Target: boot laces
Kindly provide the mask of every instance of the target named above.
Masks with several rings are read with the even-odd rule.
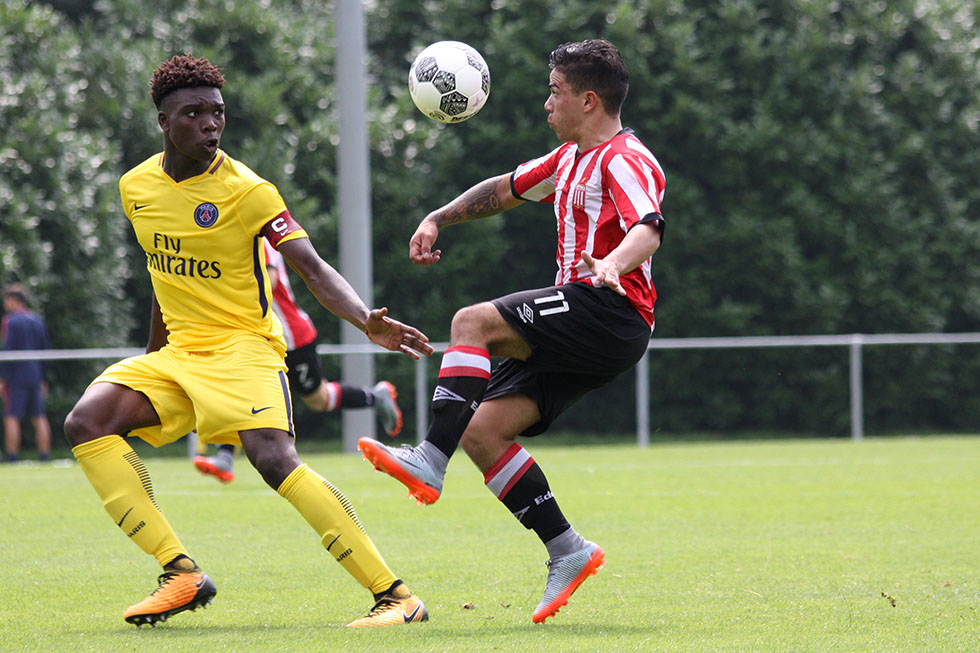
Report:
[[[398,600],[394,598],[386,596],[378,600],[377,602],[367,616],[377,616],[385,612],[390,608],[397,604]]]
[[[158,578],[158,585],[157,589],[152,592],[151,596],[156,594],[165,588],[180,572],[173,571],[169,571],[161,574]]]

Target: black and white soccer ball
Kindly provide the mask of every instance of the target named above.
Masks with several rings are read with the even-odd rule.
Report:
[[[464,121],[476,114],[486,103],[490,90],[490,74],[488,66],[479,52],[467,44],[456,41],[439,41],[428,46],[419,53],[409,71],[409,90],[414,103],[423,114],[435,120],[446,123],[456,123]]]

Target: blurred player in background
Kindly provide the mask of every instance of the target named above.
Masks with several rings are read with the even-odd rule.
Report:
[[[387,308],[369,310],[344,278],[318,255],[305,232],[290,215],[277,189],[218,148],[225,121],[222,72],[205,59],[178,55],[156,68],[150,86],[165,149],[123,175],[120,181],[121,202],[146,256],[153,292],[148,353],[113,364],[92,382],[66,419],[64,432],[82,469],[115,524],[146,553],[152,555],[163,568],[156,591],[124,612],[127,623],[154,624],[175,614],[209,604],[217,588],[191,556],[157,506],[146,467],[124,436],[138,436],[156,447],[173,442],[195,428],[203,443],[240,444],[263,479],[294,507],[314,529],[326,549],[375,599],[373,610],[348,626],[385,626],[427,620],[426,607],[389,568],[358,521],[351,503],[337,488],[300,461],[295,448],[282,325],[271,309],[271,291],[262,241],[263,235],[288,260],[323,307],[360,328],[373,343],[415,358],[433,353],[426,337],[416,329],[387,317]]]
[[[380,381],[373,388],[328,381],[324,378],[319,357],[316,352],[317,331],[311,318],[297,303],[290,284],[287,265],[282,255],[263,238],[267,267],[272,290],[272,309],[282,322],[287,350],[285,359],[291,391],[297,394],[310,409],[317,412],[329,412],[334,410],[373,407],[387,436],[394,437],[401,432],[403,420],[402,413],[396,401],[397,391],[394,385],[387,381]],[[235,445],[220,444],[215,456],[196,455],[192,462],[201,473],[214,476],[224,483],[234,481],[234,467]]]
[[[44,401],[47,388],[44,378],[44,363],[40,361],[9,361],[0,365],[0,392],[3,396],[6,462],[15,462],[19,459],[21,442],[21,421],[27,419],[31,420],[40,461],[50,460],[51,442],[51,430],[46,414]],[[29,310],[26,288],[19,284],[12,284],[4,288],[3,297],[4,316],[0,322],[0,349],[7,351],[41,350],[49,348],[49,337],[44,321],[39,315]]]
[[[450,345],[443,357],[432,404],[433,418],[425,440],[417,446],[389,447],[367,437],[358,442],[368,461],[405,484],[420,503],[433,503],[440,495],[448,461],[459,443],[483,474],[486,486],[524,526],[537,534],[551,556],[544,595],[532,615],[537,624],[556,614],[585,579],[604,564],[604,550],[575,531],[564,516],[539,465],[516,440],[517,435],[534,436],[544,432],[558,416],[582,396],[634,366],[646,351],[654,324],[655,291],[651,277],[651,257],[660,245],[665,225],[659,209],[666,181],[658,161],[629,129],[623,129],[619,113],[628,89],[628,75],[619,51],[607,41],[591,40],[558,46],[550,55],[549,95],[544,107],[561,145],[548,154],[518,166],[515,171],[483,181],[427,216],[409,242],[412,261],[425,266],[438,262],[441,252],[432,249],[441,227],[496,214],[527,201],[552,203],[558,225],[557,276],[555,286],[520,292],[461,309],[452,320]],[[506,357],[491,373],[490,355]]]

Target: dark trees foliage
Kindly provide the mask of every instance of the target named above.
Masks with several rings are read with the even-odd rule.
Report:
[[[980,330],[980,72],[976,34],[980,11],[974,3],[932,2],[621,0],[609,3],[570,1],[376,0],[367,12],[375,299],[443,341],[456,308],[510,291],[552,283],[555,228],[549,207],[527,204],[498,217],[452,227],[439,236],[444,260],[429,269],[409,264],[406,245],[420,218],[468,187],[558,145],[544,121],[549,51],[560,42],[605,36],[619,45],[631,71],[631,90],[622,114],[665,167],[667,236],[653,266],[659,292],[657,337]],[[7,0],[0,6],[0,173],[0,275],[29,284],[50,322],[56,347],[140,345],[145,337],[149,285],[117,199],[118,174],[161,148],[146,83],[159,60],[182,51],[210,57],[226,70],[229,119],[224,148],[275,183],[328,260],[336,260],[337,199],[335,146],[339,141],[332,74],[334,22],[330,7],[312,0],[219,4],[186,0],[29,3]],[[842,350],[657,351],[651,358],[653,426],[666,432],[767,430],[842,435],[847,432],[847,354]],[[868,430],[972,429],[980,404],[980,363],[972,346],[869,349],[865,362]],[[405,83],[409,63],[424,44],[441,39],[464,40],[483,52],[494,77],[489,103],[476,118],[457,126],[437,125],[414,110]],[[562,422],[569,429],[629,431],[632,425],[632,380],[628,378],[587,400]],[[92,373],[91,366],[61,366],[66,405]],[[411,365],[386,357],[378,372],[410,388]],[[303,296],[327,342],[337,338],[336,320]]]

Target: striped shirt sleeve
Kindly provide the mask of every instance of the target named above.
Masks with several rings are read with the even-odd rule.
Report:
[[[512,191],[515,196],[524,200],[549,203],[553,203],[555,198],[556,174],[561,151],[566,145],[562,145],[546,155],[519,165],[512,175],[511,180]]]

